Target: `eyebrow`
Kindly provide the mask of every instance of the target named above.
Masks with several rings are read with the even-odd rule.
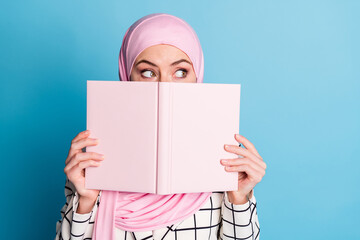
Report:
[[[137,62],[135,66],[139,65],[141,63],[146,63],[155,67],[159,67],[157,65],[147,60],[143,59],[144,60],[139,60],[141,61]],[[183,62],[185,62],[191,65],[192,65],[191,62],[190,62],[185,59],[181,59],[179,60],[174,62],[170,65],[173,66],[179,64]]]
[[[176,65],[182,62],[185,62],[191,65],[192,65],[190,62],[185,59],[181,59],[179,60],[174,62],[170,65],[172,66]]]

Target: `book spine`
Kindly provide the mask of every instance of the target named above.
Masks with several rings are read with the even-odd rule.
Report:
[[[172,138],[171,134],[172,124],[172,84],[167,82],[159,82],[158,96],[158,135],[157,154],[158,152],[157,161],[157,194],[171,194],[171,178],[170,174],[171,166],[171,154]]]

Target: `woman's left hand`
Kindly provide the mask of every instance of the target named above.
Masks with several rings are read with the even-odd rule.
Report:
[[[266,165],[262,158],[257,151],[253,144],[243,136],[235,134],[235,138],[237,142],[241,143],[245,148],[238,146],[225,144],[224,149],[229,152],[244,156],[232,159],[221,159],[221,164],[225,167],[225,171],[230,172],[238,172],[238,191],[227,191],[229,201],[235,204],[243,204],[247,202],[250,193],[256,184],[260,182],[265,174]]]

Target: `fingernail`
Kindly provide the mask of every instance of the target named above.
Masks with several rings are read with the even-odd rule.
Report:
[[[87,134],[91,131],[87,130],[83,132],[85,133],[83,134]]]
[[[221,159],[221,162],[225,164],[228,162],[226,159]]]
[[[229,145],[225,145],[225,147],[227,150],[230,146]]]
[[[100,154],[100,158],[103,159],[105,159],[105,156],[102,154]]]

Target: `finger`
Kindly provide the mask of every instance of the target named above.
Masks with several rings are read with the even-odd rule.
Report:
[[[237,158],[233,159],[221,159],[221,164],[225,166],[234,166],[242,164],[246,164],[252,166],[252,168],[256,170],[261,172],[261,171],[265,170],[265,167],[264,167],[259,164],[264,164],[264,162],[256,161],[251,160],[253,159],[245,158]]]
[[[80,152],[82,153],[77,153],[73,156],[65,167],[64,171],[69,171],[69,170],[80,162],[82,161],[91,160],[101,161],[104,160],[104,155],[98,153],[92,152]]]
[[[242,143],[244,147],[250,151],[262,160],[262,158],[258,152],[253,144],[247,139],[243,136],[238,134],[235,134],[235,140],[240,143]]]
[[[90,130],[86,130],[81,132],[79,134],[73,138],[72,143],[74,143],[80,140],[81,139],[88,137],[90,134]]]
[[[87,138],[89,136],[90,132],[90,130],[86,130],[81,132],[76,136],[75,135],[74,139],[72,139],[70,148],[68,154],[66,161],[65,159],[65,163],[66,165],[68,161],[69,161],[73,154],[74,154],[80,150],[75,149],[74,151],[73,144],[75,143],[82,139]]]
[[[262,178],[265,174],[265,172],[258,172],[251,167],[251,166],[244,164],[243,165],[239,165],[230,167],[229,166],[225,167],[225,170],[228,172],[244,172],[252,179],[256,182],[260,182]]]
[[[100,162],[93,160],[86,160],[81,162],[77,165],[72,168],[68,171],[63,170],[67,175],[69,180],[71,181],[74,176],[74,178],[78,176],[80,175],[83,176],[85,175],[83,173],[85,168],[90,167],[96,167],[101,165],[101,162]]]
[[[91,160],[87,160],[89,161],[83,161],[78,164],[78,168],[80,168],[82,170],[88,167],[93,166],[100,166],[101,164],[102,163],[97,161]]]
[[[72,144],[69,151],[68,156],[68,157],[65,162],[65,164],[67,164],[71,158],[72,158],[74,154],[81,152],[86,152],[82,150],[87,146],[93,146],[98,144],[98,139],[94,138],[86,138],[79,140],[79,141]]]
[[[234,145],[230,145],[226,144],[224,147],[225,150],[232,153],[253,159],[255,160],[253,161],[264,161],[261,159],[253,153],[247,149],[246,148],[242,148],[238,146]]]
[[[254,155],[250,157],[243,157],[239,155],[239,157],[238,158],[226,159],[220,159],[221,164],[228,164],[229,162],[231,163],[235,160],[237,160],[237,162],[241,162],[240,161],[240,159],[246,159],[246,158],[254,162],[255,164],[264,169],[266,169],[267,166],[265,162],[264,161],[259,159]],[[236,163],[236,162],[234,163],[235,165]]]
[[[91,138],[87,137],[87,138],[82,139],[76,142],[71,145],[71,149],[76,150],[74,151],[78,151],[85,147],[89,146],[93,146],[98,144],[99,143],[99,139],[95,138]]]

